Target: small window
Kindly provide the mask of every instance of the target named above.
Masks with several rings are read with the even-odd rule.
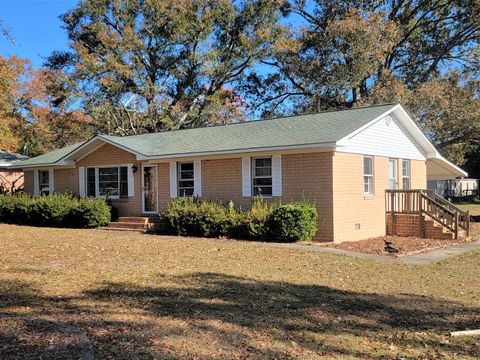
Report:
[[[402,163],[402,179],[403,189],[406,190],[410,189],[410,160],[403,160]]]
[[[252,159],[252,178],[253,196],[272,196],[272,158],[256,158]]]
[[[96,195],[96,181],[95,168],[87,168],[87,196],[90,197],[95,197]]]
[[[39,180],[39,191],[41,195],[49,195],[50,193],[50,184],[49,171],[47,170],[41,170],[38,172]]]
[[[373,195],[373,157],[371,156],[365,156],[364,159],[364,195]]]
[[[178,193],[180,197],[189,197],[194,195],[194,162],[186,162],[184,163],[178,163]]]

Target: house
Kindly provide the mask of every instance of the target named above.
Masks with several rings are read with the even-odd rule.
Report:
[[[466,173],[442,157],[419,129],[401,105],[390,104],[340,111],[333,111],[212,127],[180,130],[122,137],[99,135],[87,141],[23,161],[19,165],[25,169],[25,190],[36,195],[57,192],[70,192],[81,196],[110,197],[123,216],[135,216],[155,214],[165,209],[173,197],[195,196],[231,202],[236,206],[249,207],[255,196],[261,195],[273,201],[287,202],[305,196],[315,202],[319,215],[317,241],[342,242],[384,235],[386,231],[386,189],[425,189],[429,177],[464,177]]]
[[[23,171],[20,169],[12,169],[13,164],[21,160],[29,159],[28,157],[20,154],[3,151],[0,150],[0,193],[10,192],[14,192],[18,190],[23,188]]]
[[[430,179],[427,181],[427,185],[428,189],[433,189],[440,195],[445,198],[450,199],[470,199],[478,197],[479,191],[479,179],[464,178],[462,179],[458,179],[434,180]]]

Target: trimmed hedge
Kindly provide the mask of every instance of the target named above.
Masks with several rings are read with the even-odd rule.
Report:
[[[168,233],[182,236],[215,237],[227,236],[231,238],[268,241],[291,242],[302,240],[311,240],[316,233],[318,216],[315,207],[305,201],[283,205],[276,207],[261,198],[257,198],[250,209],[245,211],[233,209],[219,202],[214,202],[190,198],[174,199],[169,205],[166,211],[161,216],[166,226]]]
[[[84,198],[79,199],[70,195],[60,194],[55,194],[48,196],[43,196],[35,197],[25,194],[10,195],[0,196],[0,222],[22,225],[77,228],[93,228],[107,225],[111,217],[111,210],[106,201],[102,199]]]

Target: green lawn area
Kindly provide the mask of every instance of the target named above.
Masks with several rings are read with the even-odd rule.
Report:
[[[479,216],[480,214],[480,203],[457,203],[454,205],[456,205],[462,209],[471,211],[470,212],[470,215],[477,216]]]
[[[449,331],[480,328],[480,251],[475,251],[434,264],[419,266],[377,262],[337,255],[267,246],[243,242],[122,234],[91,230],[43,229],[0,224],[0,358],[71,358],[79,352],[79,336],[92,345],[96,358],[129,359],[135,358],[258,359],[320,358],[331,359],[478,359],[480,355],[480,338],[450,338]]]

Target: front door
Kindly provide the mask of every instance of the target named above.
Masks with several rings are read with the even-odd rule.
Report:
[[[142,213],[158,213],[157,200],[157,165],[142,165]]]
[[[398,166],[397,159],[389,159],[389,189],[397,189],[398,185]]]

